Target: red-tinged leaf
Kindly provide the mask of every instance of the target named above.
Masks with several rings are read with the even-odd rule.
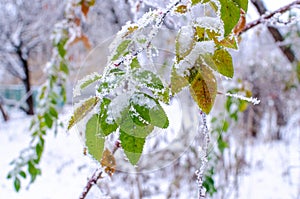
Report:
[[[235,35],[238,35],[244,28],[246,24],[246,22],[245,11],[242,9],[240,9],[240,18],[238,22],[234,28],[233,31]]]

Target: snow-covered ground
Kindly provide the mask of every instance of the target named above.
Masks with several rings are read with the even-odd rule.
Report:
[[[0,155],[1,159],[0,164],[0,199],[8,198],[17,199],[71,199],[78,198],[84,187],[87,181],[87,177],[91,175],[96,166],[88,157],[83,155],[82,150],[83,146],[79,137],[76,133],[68,133],[62,130],[58,132],[56,136],[51,132],[47,135],[45,152],[41,162],[42,176],[38,177],[36,182],[27,189],[24,182],[21,190],[18,194],[14,191],[12,181],[7,181],[6,176],[10,168],[8,163],[18,155],[19,151],[28,145],[30,136],[27,129],[30,120],[27,116],[20,114],[12,114],[10,121],[6,123],[0,122]],[[247,149],[247,159],[250,164],[241,177],[240,184],[239,198],[244,199],[299,199],[300,193],[300,149],[299,145],[300,137],[300,128],[297,128],[292,124],[284,130],[294,132],[288,141],[270,142],[257,144]],[[97,188],[94,188],[88,198],[105,198]]]

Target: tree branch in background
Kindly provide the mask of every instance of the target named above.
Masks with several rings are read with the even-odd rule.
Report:
[[[289,10],[294,6],[299,4],[300,6],[300,0],[295,1],[270,13],[266,15],[267,10],[264,5],[262,1],[258,0],[251,0],[251,1],[261,16],[260,18],[252,22],[248,23],[245,27],[240,33],[241,34],[247,31],[271,18],[276,14],[281,13],[283,13]],[[294,53],[290,47],[291,46],[284,45],[280,46],[281,52],[282,51],[289,61],[292,63],[297,60]],[[284,38],[278,29],[274,27],[269,26],[268,29],[271,34],[276,42],[280,42],[284,41]]]

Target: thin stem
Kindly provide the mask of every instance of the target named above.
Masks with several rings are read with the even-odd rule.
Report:
[[[201,199],[205,199],[206,197],[206,191],[204,187],[203,186],[203,179],[204,173],[206,169],[208,160],[207,155],[208,157],[208,146],[210,142],[209,131],[207,125],[207,118],[205,113],[201,111],[200,110],[200,114],[202,118],[202,125],[200,126],[200,130],[201,132],[204,136],[204,145],[200,152],[201,165],[199,169],[195,173],[197,177],[198,191],[198,198]]]

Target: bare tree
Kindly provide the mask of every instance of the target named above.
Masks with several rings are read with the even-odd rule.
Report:
[[[0,58],[1,67],[5,69],[24,84],[27,98],[26,101],[27,107],[22,109],[29,115],[34,114],[33,98],[31,88],[31,69],[32,65],[29,60],[38,60],[42,58],[46,59],[49,55],[51,43],[50,45],[49,38],[54,24],[61,15],[62,17],[62,3],[55,1],[47,1],[41,0],[33,2],[20,0],[1,0],[0,3],[0,28],[1,32],[0,39],[1,43],[0,50],[1,53]]]

